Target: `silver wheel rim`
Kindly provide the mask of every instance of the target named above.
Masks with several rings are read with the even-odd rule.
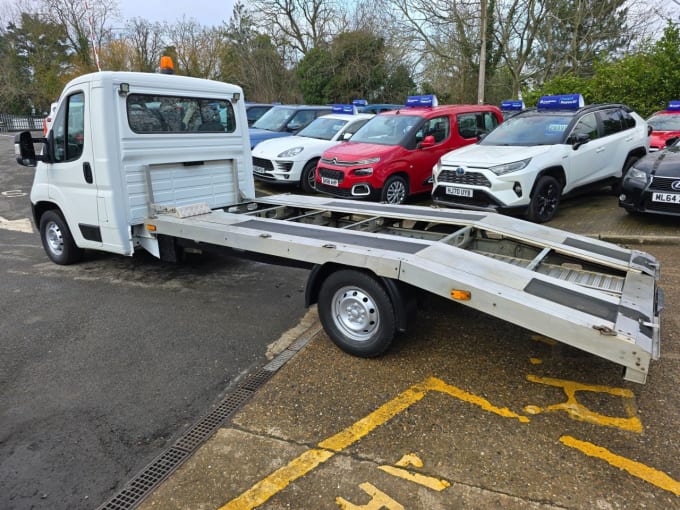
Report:
[[[370,340],[380,325],[380,318],[378,309],[372,297],[359,288],[351,286],[341,287],[334,295],[332,302],[332,315],[335,326],[346,336],[355,341],[362,342]]]
[[[398,204],[404,201],[406,193],[406,189],[404,183],[401,181],[397,180],[390,183],[386,191],[386,202],[392,204]]]
[[[53,254],[57,256],[61,256],[64,250],[64,242],[62,233],[60,228],[55,222],[51,221],[46,226],[45,238],[49,249]]]

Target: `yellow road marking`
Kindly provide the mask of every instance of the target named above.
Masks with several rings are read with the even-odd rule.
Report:
[[[395,465],[401,467],[405,467],[412,466],[422,468],[424,464],[422,460],[415,454],[407,454],[402,457]]]
[[[589,385],[572,381],[550,378],[537,377],[529,374],[526,378],[531,382],[562,388],[567,397],[567,401],[547,407],[543,409],[537,406],[526,406],[524,411],[529,414],[536,415],[543,411],[566,411],[571,418],[603,426],[610,426],[633,432],[642,432],[643,428],[640,420],[636,415],[636,409],[634,403],[634,394],[630,389],[610,387],[601,385]],[[606,393],[624,399],[624,406],[629,416],[624,418],[608,416],[593,411],[577,401],[576,392],[583,392]]]
[[[559,440],[567,446],[577,449],[587,455],[601,459],[613,466],[626,471],[632,475],[671,493],[680,496],[680,483],[662,472],[647,466],[639,462],[617,455],[606,449],[585,441],[578,440],[570,436],[563,436]]]
[[[430,377],[406,390],[371,413],[340,432],[318,443],[318,448],[307,451],[255,484],[249,489],[220,508],[220,510],[249,510],[257,507],[282,490],[292,482],[306,474],[338,453],[355,443],[368,434],[420,400],[430,391],[440,392],[461,400],[478,406],[484,410],[506,418],[516,419],[523,423],[529,422],[528,418],[513,412],[506,408],[499,408],[491,404],[488,400],[450,385],[439,379]]]
[[[391,466],[379,466],[379,469],[389,474],[426,487],[438,491],[442,491],[451,485],[448,481],[416,473],[412,473],[405,469]]]
[[[336,502],[342,510],[380,510],[384,509],[391,510],[404,510],[403,504],[402,505],[368,482],[364,482],[358,486],[373,498],[371,500],[367,505],[355,505],[341,497],[336,497]]]
[[[222,506],[220,510],[244,510],[253,509],[267,501],[269,498],[282,490],[295,480],[303,476],[321,464],[333,457],[334,453],[326,450],[312,449],[302,454],[285,466],[280,468],[262,480],[258,482],[249,489],[233,500]]]

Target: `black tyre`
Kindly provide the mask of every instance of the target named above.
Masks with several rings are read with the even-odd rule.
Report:
[[[396,320],[394,307],[384,287],[371,275],[359,271],[347,269],[330,274],[322,284],[319,292],[318,309],[320,320],[326,332],[334,343],[342,350],[353,355],[366,358],[381,355],[390,347],[396,333]]]
[[[304,167],[301,173],[300,182],[300,186],[303,191],[307,193],[311,193],[315,191],[315,176],[318,160],[312,160],[307,163]]]
[[[551,176],[541,176],[538,180],[534,188],[528,209],[527,214],[528,219],[536,223],[543,223],[552,219],[557,211],[561,195],[562,188],[558,180]]]
[[[381,192],[381,202],[384,202],[392,204],[400,204],[404,202],[408,195],[409,190],[407,182],[404,178],[395,175],[388,178],[385,182]]]
[[[41,239],[44,249],[48,256],[54,263],[62,265],[68,265],[81,261],[83,254],[83,250],[76,246],[71,233],[66,222],[60,213],[55,210],[50,210],[41,215],[39,228]]]
[[[621,194],[623,182],[627,174],[630,169],[640,158],[637,156],[629,156],[626,160],[622,169],[622,173],[621,177],[612,187],[612,193],[616,196]]]

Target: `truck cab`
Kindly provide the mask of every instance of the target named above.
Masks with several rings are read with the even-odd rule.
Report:
[[[142,228],[144,220],[151,213],[151,205],[176,206],[204,201],[212,208],[229,206],[255,194],[252,179],[243,177],[252,172],[249,154],[248,126],[241,87],[230,84],[166,74],[111,72],[86,74],[71,81],[61,94],[52,126],[45,138],[33,139],[28,131],[17,135],[17,161],[21,164],[36,167],[31,196],[34,220],[48,255],[57,263],[72,263],[79,259],[83,249],[90,248],[128,255],[141,246],[154,253],[158,253],[157,241]],[[33,142],[43,143],[43,149],[36,155]]]

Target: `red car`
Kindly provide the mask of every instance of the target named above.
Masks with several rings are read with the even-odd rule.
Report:
[[[316,191],[344,198],[366,199],[396,204],[401,203],[412,195],[432,192],[432,168],[444,154],[454,149],[477,142],[480,136],[489,132],[503,121],[502,113],[498,107],[489,105],[455,105],[437,106],[435,96],[412,96],[403,108],[378,114],[354,134],[351,139],[324,152],[316,170]]]
[[[646,121],[652,129],[650,137],[650,143],[649,150],[654,151],[663,149],[666,145],[666,141],[671,138],[680,137],[680,101],[670,101],[666,110],[656,112]]]

